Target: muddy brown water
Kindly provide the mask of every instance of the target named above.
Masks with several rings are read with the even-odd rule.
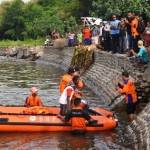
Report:
[[[0,133],[0,150],[61,150],[126,150],[131,149],[130,145],[126,142],[125,138],[125,134],[126,119],[127,119],[125,114],[122,110],[118,110],[116,114],[119,121],[119,126],[115,129],[111,131],[103,132],[91,133],[87,133],[83,136],[75,136],[69,133],[63,133],[65,132],[57,133]],[[30,87],[35,86],[39,88],[39,94],[42,99],[44,104],[47,105],[58,106],[58,100],[59,96],[58,87],[60,76],[65,72],[57,67],[50,64],[39,63],[33,62],[27,62],[18,60],[8,59],[4,59],[0,58],[0,104],[7,105],[23,105],[27,96],[28,96]],[[100,106],[106,106],[100,101],[102,100],[89,90],[90,89],[85,88],[84,93],[84,98],[87,99],[91,107]]]

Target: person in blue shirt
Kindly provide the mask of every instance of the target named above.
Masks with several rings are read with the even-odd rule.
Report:
[[[140,52],[136,53],[133,51],[132,50],[133,58],[135,58],[136,61],[141,64],[147,64],[149,60],[148,52],[146,48],[144,47],[143,42],[144,41],[140,40],[138,42],[139,51]]]
[[[149,60],[148,52],[146,48],[144,47],[143,42],[144,41],[140,40],[138,42],[138,47],[140,48],[138,53],[137,56],[138,59],[140,63],[145,64],[147,64]]]
[[[111,34],[110,32],[111,36],[111,40],[112,38],[111,42],[112,44],[111,45],[111,49],[113,53],[119,52],[119,25],[120,21],[116,18],[116,15],[113,15],[112,17],[112,21],[110,22]]]

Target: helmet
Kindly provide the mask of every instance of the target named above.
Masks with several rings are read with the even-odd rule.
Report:
[[[39,90],[35,87],[33,87],[30,89],[31,93],[37,93],[38,91]]]
[[[82,103],[86,105],[88,104],[86,100],[81,100],[81,104]]]

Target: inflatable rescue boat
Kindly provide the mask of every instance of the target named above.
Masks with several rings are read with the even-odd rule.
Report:
[[[59,112],[60,111],[58,107],[33,107],[27,108],[29,107],[13,106],[0,106],[0,132],[42,132],[61,131],[71,131],[71,123],[69,122],[66,123],[61,120],[58,116]],[[97,124],[93,125],[87,124],[86,129],[86,131],[101,131],[110,130],[116,127],[117,125],[117,119],[115,119],[114,114],[111,112],[105,109],[101,108],[95,108],[94,110],[99,114],[90,116],[94,119],[97,120]]]

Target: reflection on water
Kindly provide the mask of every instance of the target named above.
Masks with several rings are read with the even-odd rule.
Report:
[[[27,149],[34,150],[49,150],[53,149],[60,150],[88,150],[86,149],[97,150],[121,150],[125,149],[127,150],[127,148],[122,147],[115,143],[117,136],[115,133],[111,132],[102,132],[98,134],[94,133],[88,133],[83,136],[84,135],[79,136],[72,135],[69,133],[65,133],[61,132],[63,133],[35,133],[31,135],[30,133],[5,133],[1,134],[0,139],[0,149],[6,150],[8,149],[15,150],[13,149],[22,150],[29,150]]]
[[[38,64],[34,62],[26,62],[11,60],[5,61],[0,59],[0,104],[18,105],[23,105],[24,101],[28,94],[31,86],[37,86],[39,89],[39,93],[43,100],[44,104],[51,105],[58,105],[59,92],[58,91],[58,84],[63,71],[58,68],[52,66],[47,64]],[[0,133],[0,150],[59,150],[88,150],[86,149],[93,150],[121,150],[125,149],[126,150],[130,148],[125,147],[123,135],[124,133],[122,132],[126,122],[123,120],[117,129],[109,132],[92,133],[88,133],[83,136],[74,136],[69,133],[16,133]],[[90,90],[86,89],[84,91],[84,96],[89,102],[92,107],[98,106],[102,106],[103,104],[100,99],[100,98],[95,96]],[[123,113],[119,113],[118,118],[122,120]]]

